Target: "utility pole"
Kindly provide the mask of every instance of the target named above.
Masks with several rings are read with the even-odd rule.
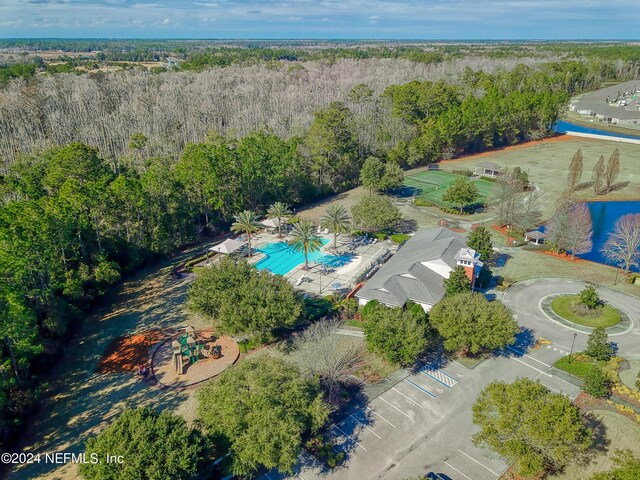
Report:
[[[572,355],[575,342],[577,335],[576,331],[575,333],[574,331],[573,338],[569,355],[569,362],[572,362]]]

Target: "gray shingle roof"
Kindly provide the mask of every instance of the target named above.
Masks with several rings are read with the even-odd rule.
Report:
[[[371,278],[356,294],[356,297],[370,300],[374,299],[386,304],[396,306],[403,306],[408,299],[422,303],[433,305],[444,296],[443,276],[420,263],[439,260],[452,270],[456,265],[455,256],[461,248],[466,247],[463,237],[445,228],[436,228],[420,230],[394,255]]]

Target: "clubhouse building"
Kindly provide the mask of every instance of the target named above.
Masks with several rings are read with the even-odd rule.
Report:
[[[367,282],[355,295],[361,307],[373,299],[385,305],[395,307],[403,307],[409,299],[422,306],[425,311],[429,311],[444,295],[444,281],[455,267],[462,266],[472,282],[475,282],[483,264],[478,253],[467,246],[463,236],[443,227],[427,229],[421,229],[404,244]]]

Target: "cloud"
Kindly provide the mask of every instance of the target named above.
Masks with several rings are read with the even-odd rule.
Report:
[[[554,38],[636,38],[640,15],[636,0],[470,0],[76,0],[0,0],[1,36],[97,37],[166,36],[176,37],[281,38],[416,38],[451,39]],[[210,28],[212,10],[218,25],[214,33]],[[98,17],[102,19],[99,28],[93,28]],[[129,33],[133,21],[140,23]]]

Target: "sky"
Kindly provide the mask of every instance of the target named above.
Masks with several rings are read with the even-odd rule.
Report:
[[[0,0],[0,37],[107,38],[189,38],[332,39],[551,39],[638,39],[640,22],[639,0],[196,0]]]

